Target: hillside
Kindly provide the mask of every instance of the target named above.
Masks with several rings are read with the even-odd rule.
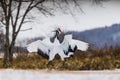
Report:
[[[91,46],[97,48],[102,48],[106,46],[108,47],[113,46],[117,46],[115,45],[119,46],[120,44],[120,24],[114,24],[110,26],[106,26],[103,28],[98,28],[90,30],[87,30],[82,32],[70,31],[65,34],[73,34],[73,38],[80,40],[86,41],[86,42],[90,43]]]

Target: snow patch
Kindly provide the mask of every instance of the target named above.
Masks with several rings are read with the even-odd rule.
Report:
[[[116,72],[116,70],[114,71],[108,71],[110,70],[106,71],[107,70],[101,71],[57,71],[51,70],[53,71],[45,70],[16,70],[10,69],[6,69],[4,70],[0,70],[0,80],[120,80],[120,72]]]

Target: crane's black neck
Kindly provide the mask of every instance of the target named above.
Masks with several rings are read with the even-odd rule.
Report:
[[[56,29],[55,34],[50,40],[51,42],[55,42],[54,41],[56,37],[59,41],[59,33]]]
[[[54,40],[56,37],[59,41],[59,35],[58,37],[59,33],[60,32],[56,31]]]

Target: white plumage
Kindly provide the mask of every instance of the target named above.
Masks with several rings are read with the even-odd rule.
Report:
[[[38,40],[27,45],[27,48],[28,52],[36,52],[40,55],[44,57],[49,59],[48,65],[49,64],[50,64],[53,59],[54,59],[56,54],[58,54],[63,62],[64,62],[64,58],[67,58],[74,54],[75,50],[87,51],[86,50],[88,49],[89,45],[88,43],[78,40],[72,38],[72,35],[64,35],[62,31],[58,28],[58,29],[53,32],[56,32],[55,36],[52,38],[52,42],[51,43],[51,38],[48,37],[42,40]]]
[[[55,38],[53,44],[50,40],[50,38],[46,38],[42,40],[38,40],[29,44],[28,43],[27,50],[30,52],[38,52],[39,54],[48,56],[50,62],[51,61],[52,61],[57,53],[60,57],[63,62],[65,60],[63,59],[71,56],[69,55],[73,55],[75,50],[77,49],[78,50],[86,51],[88,49],[89,45],[88,43],[78,40],[73,39],[72,36],[73,35],[65,35],[63,40],[60,44],[60,42],[57,37],[57,35]]]
[[[72,49],[74,49],[75,46],[77,46],[77,49],[82,51],[86,51],[88,49],[89,45],[88,43],[78,40],[72,39],[71,38],[69,46],[70,44]]]
[[[34,52],[38,52],[38,49],[42,50],[44,53],[45,54],[49,55],[49,49],[53,46],[49,46],[53,44],[49,44],[49,40],[46,39],[42,41],[40,40],[38,40],[27,45],[27,48],[28,52],[31,52],[29,53]],[[48,45],[47,43],[48,41]]]

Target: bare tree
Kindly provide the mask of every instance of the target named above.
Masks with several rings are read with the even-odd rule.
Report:
[[[3,59],[4,63],[4,66],[8,66],[12,63],[13,59],[12,56],[13,58],[13,50],[17,36],[21,29],[22,25],[24,22],[26,15],[35,7],[39,4],[43,3],[45,0],[0,0],[0,5],[3,11],[3,18],[4,20],[2,21],[5,26],[5,33],[4,48],[4,61]],[[23,2],[28,2],[28,5],[26,9],[25,10],[25,11],[22,16],[20,14],[21,9],[22,5],[22,3],[25,3]],[[13,10],[15,9],[17,10],[15,15],[14,16],[13,18]],[[10,38],[10,27],[12,30],[12,35]],[[19,17],[21,17],[20,21],[19,25],[18,22]],[[13,7],[14,4],[18,5],[14,8]]]
[[[0,22],[0,49],[2,52],[4,45],[3,47],[4,40],[4,36],[3,31],[2,27],[3,28],[2,24]]]

